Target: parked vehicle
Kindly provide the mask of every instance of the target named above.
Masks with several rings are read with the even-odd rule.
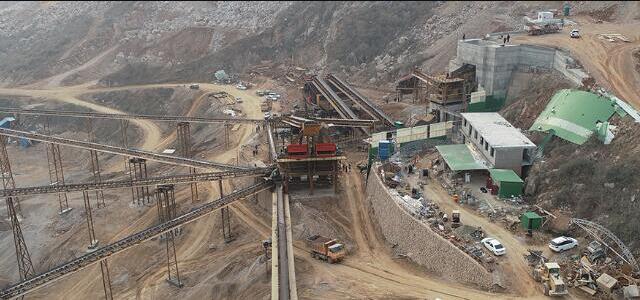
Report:
[[[335,239],[325,237],[318,235],[314,235],[306,239],[307,243],[311,249],[311,256],[328,262],[333,263],[341,261],[345,257],[345,252],[344,245],[340,243]]]
[[[461,226],[460,213],[460,211],[458,210],[453,210],[452,213],[452,225],[451,223],[452,228],[456,228],[460,226]]]
[[[497,239],[493,238],[485,238],[481,240],[481,243],[490,251],[495,255],[498,256],[504,255],[506,253],[506,249]]]
[[[589,243],[586,249],[586,254],[590,262],[594,263],[597,261],[606,257],[606,250],[605,248],[600,242],[596,241],[591,241],[593,242]]]
[[[190,87],[190,89],[199,89],[199,85],[197,84],[191,84]]]
[[[570,37],[573,38],[581,38],[580,33],[578,29],[573,29],[570,34]]]
[[[564,251],[569,250],[577,246],[578,246],[578,242],[576,239],[569,237],[568,237],[563,236],[552,239],[548,245],[548,247],[552,250],[556,252],[560,252]]]

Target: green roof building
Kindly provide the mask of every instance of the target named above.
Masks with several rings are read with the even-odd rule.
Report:
[[[517,197],[522,195],[524,182],[513,170],[507,169],[490,169],[489,171],[493,183],[499,187],[498,194],[499,198],[504,198]]]
[[[543,219],[541,216],[534,212],[529,211],[521,215],[520,219],[522,228],[528,230],[535,230],[541,228],[543,223]]]

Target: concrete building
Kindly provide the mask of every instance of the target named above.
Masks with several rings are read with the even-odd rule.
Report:
[[[511,169],[521,176],[525,167],[530,166],[533,162],[533,157],[537,146],[532,142],[518,129],[513,126],[500,115],[497,113],[462,113],[462,123],[460,128],[463,138],[463,142],[472,145],[474,149],[484,157],[488,163],[490,168],[501,169]]]
[[[558,71],[578,86],[582,84],[582,79],[589,77],[574,61],[567,52],[553,48],[540,46],[507,44],[503,46],[502,41],[498,42],[484,39],[468,39],[458,41],[456,58],[450,62],[449,71],[457,70],[465,64],[469,64],[475,66],[476,83],[485,90],[487,96],[492,95],[500,97],[504,97],[511,81],[512,73],[516,71],[529,72],[550,72],[554,70]]]

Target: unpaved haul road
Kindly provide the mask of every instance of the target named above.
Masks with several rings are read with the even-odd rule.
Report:
[[[580,25],[575,28],[580,29],[581,38],[573,39],[568,36],[571,28],[567,27],[561,33],[538,36],[514,36],[513,43],[533,44],[550,46],[568,50],[574,58],[577,58],[589,74],[593,77],[599,85],[611,90],[619,97],[640,109],[640,73],[635,68],[636,63],[632,55],[633,51],[640,48],[640,22],[636,20],[628,23],[595,23],[589,18],[578,18],[577,21]],[[610,42],[601,38],[598,34],[616,34],[616,33],[625,35],[631,42],[627,43],[620,41]],[[636,4],[636,8],[640,9],[640,4]]]

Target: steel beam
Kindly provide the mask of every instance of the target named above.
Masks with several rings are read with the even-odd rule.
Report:
[[[0,196],[19,196],[66,192],[88,191],[146,186],[150,186],[162,184],[183,184],[195,182],[205,182],[214,181],[222,179],[244,177],[261,177],[268,176],[274,168],[255,168],[255,169],[236,171],[227,171],[204,173],[178,175],[157,177],[148,177],[144,179],[135,180],[108,181],[97,183],[89,183],[71,184],[56,186],[52,186],[48,185],[44,186],[24,187],[0,191]]]
[[[177,125],[177,134],[178,146],[180,153],[182,157],[192,158],[193,154],[191,148],[191,140],[190,123],[186,122],[179,122]],[[194,182],[190,184],[191,194],[191,198],[192,202],[198,202],[198,190],[197,183]],[[190,174],[198,173],[195,168],[189,167],[188,169]]]
[[[91,112],[64,111],[54,110],[39,110],[14,108],[0,107],[0,112],[27,115],[58,116],[63,117],[72,117],[98,119],[127,120],[149,120],[156,121],[179,122],[202,123],[206,123],[210,124],[227,122],[232,123],[259,123],[263,121],[262,119],[254,119],[238,118],[234,119],[218,118],[195,117],[181,116],[152,115],[140,114],[118,114]]]
[[[33,140],[84,149],[113,154],[147,159],[153,161],[170,164],[197,168],[210,169],[227,169],[232,170],[247,169],[249,168],[232,165],[180,157],[162,154],[158,154],[142,150],[130,149],[119,147],[75,140],[55,137],[47,135],[22,131],[0,128],[0,135]]]
[[[65,263],[43,273],[31,277],[16,284],[10,286],[0,291],[0,299],[8,299],[20,296],[35,290],[62,278],[99,262],[111,256],[131,248],[147,240],[199,219],[219,209],[236,201],[250,196],[259,192],[273,187],[272,181],[264,181],[232,193],[226,196],[206,204],[200,206],[169,221],[141,231],[110,244]]]

